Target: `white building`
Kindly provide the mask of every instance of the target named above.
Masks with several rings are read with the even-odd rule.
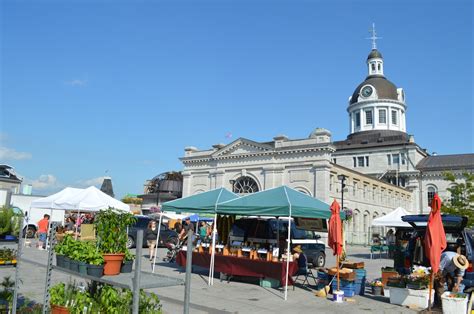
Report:
[[[385,77],[383,56],[377,49],[374,41],[372,48],[367,59],[368,76],[355,90],[349,100],[348,110],[349,134],[345,140],[333,141],[329,130],[317,128],[305,139],[290,139],[282,135],[274,137],[272,141],[259,143],[248,139],[240,138],[227,145],[217,144],[207,150],[199,150],[194,147],[187,147],[181,160],[184,166],[183,175],[183,197],[223,186],[238,193],[251,193],[285,184],[300,191],[329,203],[334,198],[341,199],[341,183],[337,175],[345,175],[344,207],[354,210],[354,220],[349,224],[346,236],[349,242],[365,243],[369,241],[369,228],[373,219],[387,213],[400,206],[414,213],[419,213],[428,207],[429,199],[437,192],[446,199],[450,198],[447,191],[448,182],[444,181],[442,174],[445,170],[453,171],[460,179],[462,172],[474,172],[474,154],[438,156],[431,156],[416,143],[413,135],[407,134],[405,93],[402,88],[398,88]]]

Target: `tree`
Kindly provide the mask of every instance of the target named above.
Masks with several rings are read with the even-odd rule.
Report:
[[[441,210],[443,213],[455,215],[460,216],[464,216],[468,217],[468,227],[474,226],[474,173],[463,173],[464,180],[457,182],[454,174],[450,172],[443,173],[446,180],[451,182],[451,186],[447,189],[450,193],[451,199],[444,202]]]

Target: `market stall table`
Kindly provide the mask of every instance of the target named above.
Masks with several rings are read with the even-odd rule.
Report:
[[[242,276],[264,278],[272,278],[280,281],[281,285],[285,285],[286,279],[286,262],[275,262],[230,256],[219,255],[215,254],[215,271],[234,276]],[[192,263],[194,265],[202,267],[209,268],[210,264],[211,256],[209,253],[203,253],[193,252]],[[288,284],[292,286],[294,282],[292,278],[296,273],[298,269],[298,266],[296,262],[290,262],[289,267],[289,277]],[[180,251],[177,256],[176,261],[179,266],[186,266],[186,251]]]

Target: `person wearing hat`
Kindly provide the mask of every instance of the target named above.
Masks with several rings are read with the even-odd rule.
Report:
[[[435,289],[436,293],[440,299],[440,297],[444,291],[445,282],[447,285],[448,291],[455,292],[462,292],[463,288],[461,282],[464,276],[465,271],[468,267],[469,263],[466,257],[455,252],[447,251],[442,253],[440,263],[439,270],[435,277]]]
[[[301,245],[298,245],[293,248],[294,253],[293,256],[293,260],[297,260],[298,264],[298,270],[297,274],[306,274],[307,270],[307,258],[303,251],[301,247]]]

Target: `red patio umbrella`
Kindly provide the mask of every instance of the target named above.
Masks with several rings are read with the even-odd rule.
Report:
[[[433,273],[437,273],[439,269],[441,254],[447,246],[445,233],[440,211],[441,205],[441,201],[438,195],[439,194],[435,194],[431,203],[431,210],[427,225],[426,231],[424,239],[425,254],[428,259],[430,263],[431,269],[430,277],[429,294],[429,307],[431,307],[431,295],[432,281]]]
[[[340,216],[340,206],[338,202],[334,200],[330,207],[331,212],[331,216],[329,220],[328,241],[328,245],[333,249],[333,254],[337,256],[337,290],[339,290],[339,258],[342,253],[343,244],[342,241],[342,224]]]

